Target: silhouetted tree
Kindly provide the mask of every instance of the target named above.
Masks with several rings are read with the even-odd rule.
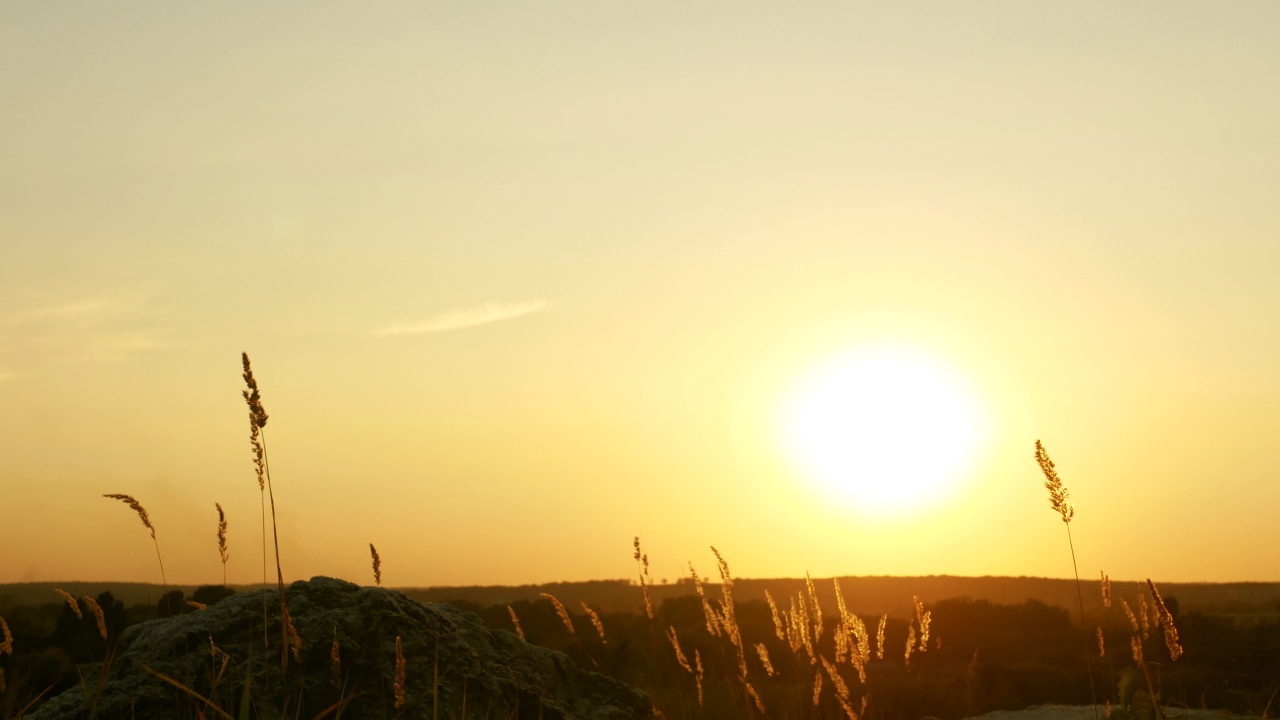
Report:
[[[206,585],[198,588],[194,591],[191,600],[209,606],[213,605],[225,598],[235,594],[233,589],[220,585]]]
[[[164,618],[182,614],[190,609],[185,604],[185,594],[180,590],[171,590],[160,598],[157,608],[157,617]]]

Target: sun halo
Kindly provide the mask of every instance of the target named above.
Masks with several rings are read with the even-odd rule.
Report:
[[[785,452],[803,476],[822,497],[859,516],[884,518],[915,514],[944,502],[957,492],[981,454],[988,437],[988,420],[983,405],[962,376],[923,352],[904,347],[881,346],[861,349],[841,355],[807,373],[785,398],[780,416],[780,435]]]

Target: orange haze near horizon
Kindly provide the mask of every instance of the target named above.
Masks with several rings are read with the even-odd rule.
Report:
[[[640,535],[657,580],[714,570],[713,544],[741,577],[922,574],[1071,576],[1064,526],[1051,508],[1032,450],[1043,439],[1077,507],[1071,530],[1082,576],[1188,581],[1280,580],[1274,517],[1280,499],[1280,94],[1279,6],[1269,2],[1045,5],[1009,2],[942,5],[835,3],[786,10],[725,4],[348,7],[249,3],[164,7],[132,0],[107,6],[6,2],[0,22],[0,489],[0,581],[161,581],[154,546],[135,514],[103,493],[130,493],[148,508],[169,583],[220,584],[215,502],[228,513],[231,583],[263,580],[263,507],[251,461],[239,353],[249,352],[270,418],[266,431],[285,579],[324,574],[370,583],[368,544],[378,546],[386,585],[515,584],[634,576],[631,539]],[[923,484],[890,512],[824,485],[787,451],[786,405],[805,378],[837,357],[875,347],[905,347],[936,364],[966,399],[952,425],[924,423],[941,391],[919,397],[920,435],[906,414],[891,446],[907,466],[942,452],[948,426],[966,439],[942,485]],[[848,462],[861,477],[898,468]]]

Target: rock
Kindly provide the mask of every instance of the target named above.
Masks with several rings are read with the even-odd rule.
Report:
[[[539,717],[549,720],[628,720],[655,716],[645,693],[601,674],[580,670],[565,654],[525,643],[511,632],[487,629],[476,615],[445,605],[426,605],[386,589],[362,587],[333,578],[318,577],[291,585],[286,592],[289,614],[301,640],[300,663],[290,655],[286,672],[281,670],[281,622],[277,590],[238,593],[198,612],[145,622],[128,628],[121,637],[96,703],[90,699],[98,674],[85,672],[86,689],[76,688],[48,701],[28,717],[32,720],[66,720],[89,717],[94,706],[98,719],[223,717],[194,694],[205,697],[229,716],[237,719],[247,684],[254,717],[310,719],[344,701],[342,720],[382,720],[386,718]],[[401,710],[395,709],[396,640],[399,636],[405,662],[405,702]],[[331,649],[336,638],[340,649],[340,680],[332,680]],[[184,691],[146,671],[144,665],[186,687]],[[269,650],[263,650],[264,599]]]

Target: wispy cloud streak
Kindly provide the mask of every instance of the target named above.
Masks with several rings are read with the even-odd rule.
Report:
[[[422,322],[406,324],[397,323],[384,328],[374,330],[372,334],[379,336],[387,336],[435,333],[472,327],[515,318],[542,311],[547,307],[547,301],[540,299],[530,301],[506,303],[487,302],[477,307],[443,313],[430,318]]]
[[[4,323],[10,325],[24,325],[42,322],[62,322],[83,324],[100,322],[106,318],[119,315],[140,305],[140,298],[116,298],[100,297],[86,300],[66,303],[59,305],[8,313],[3,318]]]
[[[0,368],[0,381],[11,379],[19,374],[26,375],[33,369],[53,358],[63,358],[92,362],[119,362],[128,360],[138,354],[179,344],[163,338],[164,334],[144,325],[156,314],[149,310],[146,295],[136,292],[95,297],[0,313],[0,353],[13,359]]]

